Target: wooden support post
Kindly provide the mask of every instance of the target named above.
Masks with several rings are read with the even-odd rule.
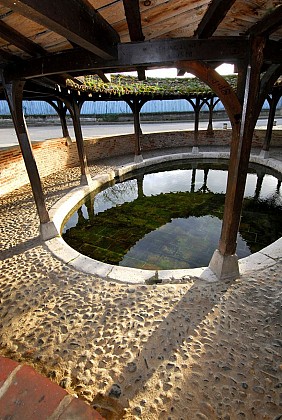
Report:
[[[66,121],[66,114],[67,108],[60,99],[57,99],[57,104],[52,100],[47,100],[48,103],[54,108],[58,115],[60,119],[62,130],[63,137],[67,139],[66,140],[67,144],[71,144],[71,140],[68,129]]]
[[[137,98],[133,98],[133,110],[134,122],[135,142],[135,162],[139,162],[143,161],[143,158],[141,152],[140,132],[140,113],[139,102]]]
[[[220,100],[221,99],[213,100],[216,98],[212,97],[211,96],[209,103],[207,100],[206,102],[208,106],[209,112],[209,119],[208,123],[207,132],[206,133],[207,137],[212,137],[214,136],[213,123],[213,112],[215,107]]]
[[[222,227],[218,250],[216,250],[211,260],[209,267],[216,274],[219,279],[234,279],[239,276],[238,259],[236,255],[237,236],[239,228],[243,199],[252,140],[254,129],[256,122],[256,117],[260,84],[260,72],[263,61],[263,53],[265,42],[265,38],[258,37],[250,40],[249,54],[250,54],[246,77],[244,100],[242,118],[239,137],[233,128],[226,195]]]
[[[91,185],[92,181],[89,171],[84,147],[83,136],[80,121],[80,109],[79,102],[78,104],[74,98],[72,101],[64,100],[64,101],[70,112],[72,118],[75,135],[80,165],[81,171],[81,184]]]
[[[281,96],[280,93],[277,93],[273,92],[272,96],[269,101],[270,106],[267,126],[266,133],[262,149],[260,156],[264,158],[268,158],[269,156],[269,149],[272,136],[272,132],[276,109],[278,102]]]
[[[139,100],[136,96],[131,100],[126,100],[126,101],[130,108],[133,114],[134,119],[134,123],[135,145],[135,155],[134,160],[136,163],[144,161],[143,160],[143,158],[141,150],[141,146],[140,135],[142,134],[141,130],[140,121],[140,111],[142,107],[142,106],[148,101],[144,99]]]
[[[71,143],[71,139],[69,133],[68,126],[67,128],[66,116],[67,108],[63,103],[62,101],[58,99],[57,102],[58,106],[57,111],[60,119],[62,130],[63,137],[65,137],[67,141],[68,144]]]
[[[35,203],[41,226],[41,232],[45,240],[58,235],[58,233],[54,225],[50,221],[49,214],[46,205],[43,190],[37,165],[34,157],[30,140],[23,112],[22,103],[23,95],[24,81],[16,81],[6,84],[3,75],[2,77],[3,87],[9,107],[19,144],[25,164],[32,190]]]
[[[197,97],[196,98],[194,109],[195,116],[194,125],[194,143],[192,149],[192,153],[199,153],[198,141],[199,133],[199,115],[201,106],[200,105],[200,99],[201,98]]]

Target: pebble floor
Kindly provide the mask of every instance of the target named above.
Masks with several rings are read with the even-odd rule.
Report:
[[[181,284],[149,285],[128,285],[117,284],[75,271],[52,256],[45,247],[38,234],[38,221],[30,187],[25,186],[1,198],[0,229],[1,256],[0,263],[0,353],[18,361],[28,363],[72,393],[77,394],[99,410],[106,419],[195,420],[265,419],[277,420],[282,418],[282,327],[281,305],[282,259],[278,260],[275,266],[240,278],[232,282],[207,283],[195,278]],[[42,179],[48,208],[79,182],[79,168],[71,168]],[[111,161],[98,163],[89,167],[93,176],[115,165]],[[131,158],[115,160],[119,164]]]

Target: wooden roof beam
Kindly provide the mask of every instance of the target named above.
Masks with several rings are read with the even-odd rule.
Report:
[[[273,11],[264,16],[261,20],[251,27],[246,33],[246,35],[260,36],[268,36],[270,35],[282,26],[282,5],[276,7]]]
[[[144,41],[145,38],[142,29],[141,17],[140,12],[139,0],[123,0],[123,4],[128,27],[129,31],[130,39],[133,43],[134,42]],[[145,70],[146,69],[142,68],[137,69],[138,76],[138,80],[142,81],[146,79]]]
[[[126,18],[129,31],[130,38],[132,42],[143,41],[145,38],[142,31],[141,17],[140,13],[139,2],[138,0],[123,0],[123,2],[125,13]]]
[[[180,38],[140,42],[134,43],[122,43],[118,45],[119,57],[117,60],[106,61],[99,59],[94,55],[84,50],[70,50],[60,53],[50,54],[44,57],[26,60],[20,64],[7,66],[4,73],[9,80],[24,78],[26,79],[51,75],[54,74],[74,72],[77,74],[94,73],[98,70],[109,72],[132,71],[141,66],[147,68],[174,67],[176,62],[202,60],[206,62],[215,62],[215,61],[235,63],[239,60],[244,60],[248,51],[248,39],[229,37],[218,37],[213,39],[201,40],[186,38]],[[265,61],[269,60],[274,63],[281,62],[282,51],[280,42],[268,41],[265,50]]]
[[[117,44],[119,41],[119,35],[97,11],[82,0],[22,0],[1,0],[1,4],[26,17],[48,28],[98,56],[104,59],[109,59],[117,56]]]
[[[0,21],[0,36],[3,40],[4,39],[13,45],[32,56],[38,56],[46,54],[46,51],[41,46],[37,44],[25,37],[20,33],[6,24],[4,21]]]
[[[236,0],[213,0],[210,4],[204,16],[194,34],[194,36],[200,39],[207,38],[211,37],[230,9]]]

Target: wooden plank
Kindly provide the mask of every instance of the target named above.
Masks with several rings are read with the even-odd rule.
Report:
[[[195,32],[195,36],[199,38],[207,38],[213,35],[213,34],[232,6],[236,0],[224,0],[226,1],[218,0],[213,0],[210,4],[204,16]]]
[[[80,46],[94,53],[103,58],[108,59],[116,56],[117,52],[116,45],[119,40],[119,36],[109,24],[96,11],[91,9],[81,2],[77,0],[60,0],[60,3],[56,0],[42,0],[39,2],[36,0],[24,0],[20,1],[8,0],[2,0],[2,3],[6,6],[50,29]]]
[[[0,36],[23,51],[31,55],[31,56],[44,55],[46,52],[42,47],[31,41],[20,34],[19,32],[12,28],[8,26],[5,22],[1,21],[0,22]]]
[[[248,29],[247,34],[251,34],[251,35],[255,36],[259,35],[268,36],[272,33],[281,28],[282,22],[282,5],[281,5],[277,7],[271,12],[266,14],[263,18],[263,19],[256,23],[255,25]]]
[[[22,35],[26,37],[31,38],[44,31],[48,29],[47,28],[31,20],[26,17],[14,12],[12,14],[7,16],[3,20],[6,24],[13,28],[16,28]]]
[[[194,22],[200,20],[205,12],[209,0],[200,0],[197,2],[198,6],[196,8],[194,3],[185,3],[181,0],[176,0],[168,9],[167,4],[162,4],[158,7],[145,9],[141,7],[141,19],[143,32],[146,39],[150,39],[154,38],[153,34],[157,37],[169,31],[169,28],[186,27],[189,33],[193,34],[196,27]],[[124,37],[126,32],[126,25],[124,21],[122,21],[117,24],[113,24],[114,27],[120,35],[122,37]],[[164,30],[163,25],[166,29]]]

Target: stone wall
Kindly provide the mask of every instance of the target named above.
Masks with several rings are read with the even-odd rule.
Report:
[[[43,142],[33,143],[33,151],[38,168],[41,177],[47,176],[65,167],[73,167],[79,165],[78,155],[75,142],[68,146],[65,139],[60,138],[58,139],[53,139]],[[18,146],[0,150],[0,195],[5,194],[28,183],[29,182],[21,152]],[[113,137],[96,138],[85,140],[85,147],[86,153],[89,163],[92,163],[99,159],[114,156],[129,154],[134,155],[134,142],[135,136],[132,134]],[[141,135],[142,150],[146,151],[163,148],[193,146],[194,136],[192,131],[181,131],[177,132],[155,133]],[[198,145],[201,146],[207,145],[226,146],[230,145],[231,135],[231,130],[215,130],[213,137],[207,136],[207,131],[199,131],[199,138]],[[265,134],[265,130],[256,130],[253,140],[253,147],[261,147]],[[282,131],[273,130],[272,146],[282,146]]]

